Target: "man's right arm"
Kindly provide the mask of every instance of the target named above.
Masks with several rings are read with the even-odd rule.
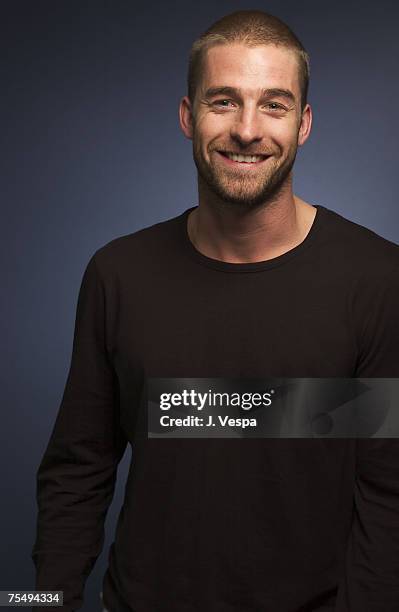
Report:
[[[127,441],[120,427],[118,386],[116,376],[107,353],[105,339],[105,291],[98,270],[94,254],[84,272],[78,298],[71,364],[62,400],[50,439],[37,472],[37,500],[38,508],[36,540],[32,552],[32,558],[36,568],[36,590],[63,590],[63,607],[34,607],[35,612],[54,610],[71,612],[82,607],[85,582],[103,548],[104,540],[104,524],[107,511],[113,497],[116,479],[117,467],[126,449]]]

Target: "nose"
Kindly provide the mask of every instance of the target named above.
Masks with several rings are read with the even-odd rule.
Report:
[[[235,117],[230,129],[230,135],[232,139],[239,143],[243,147],[248,145],[254,141],[259,141],[263,138],[262,129],[262,119],[259,115],[257,109],[252,106],[244,107],[242,107],[235,115]]]

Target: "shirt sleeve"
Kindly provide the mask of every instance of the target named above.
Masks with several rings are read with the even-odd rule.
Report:
[[[126,449],[127,441],[120,427],[118,383],[106,349],[105,332],[105,296],[104,283],[100,280],[95,253],[90,260],[83,275],[77,303],[73,346],[70,367],[61,403],[49,441],[36,475],[38,512],[36,538],[32,552],[32,557],[36,570],[36,590],[63,590],[63,606],[34,607],[35,612],[54,610],[71,612],[82,607],[85,582],[103,548],[104,540],[104,524],[107,511],[114,495],[117,467]]]
[[[344,574],[339,586],[335,612],[398,612],[399,608],[399,438],[358,438],[356,442],[356,474],[354,488],[353,520],[347,547]],[[399,378],[399,273],[397,271],[381,280],[380,290],[362,304],[363,313],[358,312],[358,320],[363,322],[358,330],[359,356],[356,378]]]

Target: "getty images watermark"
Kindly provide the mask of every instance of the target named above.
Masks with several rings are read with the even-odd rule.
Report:
[[[210,378],[150,378],[147,382],[148,437],[251,437],[306,438],[323,437],[338,438],[399,437],[399,413],[397,409],[399,397],[399,378],[277,378],[261,380]]]
[[[202,417],[195,415],[188,415],[184,417],[171,416],[170,414],[160,416],[160,425],[169,427],[173,426],[178,427],[215,427],[215,416],[221,426],[231,426],[244,428],[249,427],[256,427],[258,420],[254,417],[242,417],[234,418],[226,414],[216,414],[209,413],[209,408],[239,407],[243,411],[250,411],[253,407],[266,406],[271,406],[274,389],[272,389],[268,392],[259,393],[243,392],[245,393],[233,392],[227,392],[213,391],[210,389],[206,392],[201,392],[194,389],[184,389],[180,392],[164,392],[160,394],[160,400],[159,404],[160,410],[168,411],[172,408],[183,406],[201,411],[208,409],[208,414],[207,418]]]

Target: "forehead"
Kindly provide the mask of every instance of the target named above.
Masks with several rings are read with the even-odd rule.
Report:
[[[239,43],[214,45],[205,52],[201,82],[202,88],[224,85],[234,87],[248,88],[254,91],[263,87],[283,87],[291,89],[295,95],[299,95],[298,66],[298,61],[294,51],[273,44],[250,47]]]

